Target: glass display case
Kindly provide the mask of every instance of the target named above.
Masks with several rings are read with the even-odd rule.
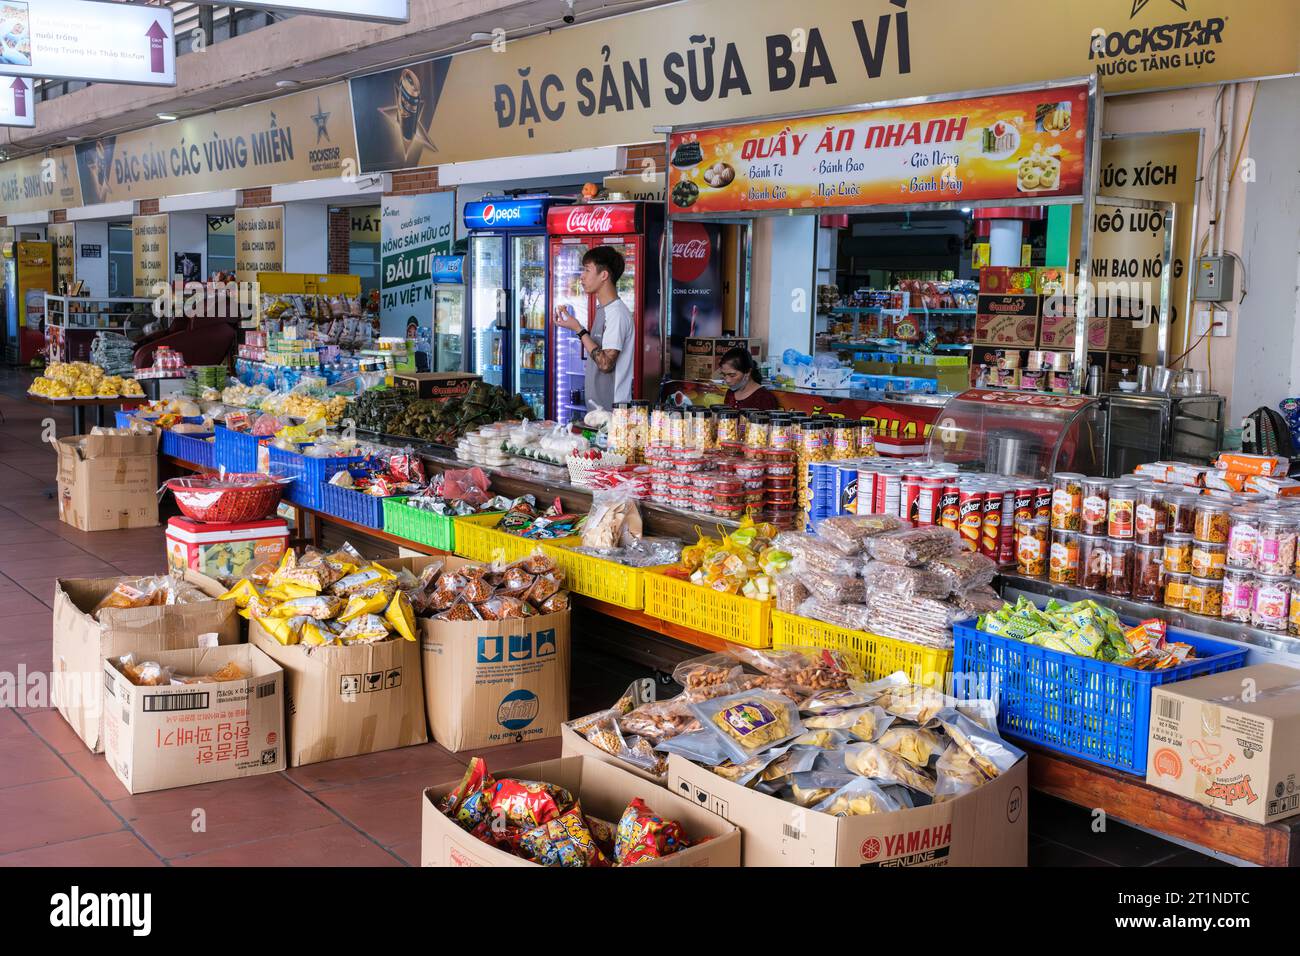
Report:
[[[134,341],[140,338],[146,325],[155,321],[152,309],[155,300],[151,298],[107,298],[73,297],[45,294],[45,328],[48,358],[52,361],[88,361],[93,340],[100,331],[110,331],[119,333]]]
[[[996,390],[970,389],[950,398],[939,414],[930,433],[929,456],[931,462],[956,464],[962,472],[999,474],[1046,479],[1056,472],[1076,472],[1088,475],[1104,475],[1107,420],[1104,403],[1086,396]]]

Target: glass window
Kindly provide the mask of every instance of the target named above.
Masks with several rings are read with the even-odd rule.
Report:
[[[215,272],[235,272],[235,232],[233,215],[207,216],[208,231],[207,242],[207,274],[205,280]]]
[[[133,282],[133,239],[131,223],[109,223],[109,297],[130,297],[134,295]]]
[[[350,221],[348,273],[360,277],[363,296],[380,287],[380,253],[381,237],[380,226],[381,208],[377,206],[354,207],[348,210]]]

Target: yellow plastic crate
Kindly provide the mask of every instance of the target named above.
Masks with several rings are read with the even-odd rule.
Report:
[[[902,670],[916,683],[942,690],[953,663],[953,650],[928,647],[892,638],[844,628],[827,623],[774,610],[772,620],[772,646],[776,648],[807,647],[834,649],[850,653],[862,664],[868,680],[874,680]]]
[[[771,625],[772,603],[716,591],[665,575],[648,569],[644,574],[645,614],[681,625],[745,646],[763,648],[771,646]]]
[[[507,562],[519,560],[532,553],[541,544],[566,544],[571,546],[581,541],[581,536],[572,536],[544,541],[524,538],[501,531],[494,527],[502,518],[501,513],[455,517],[454,553],[472,560],[488,563],[502,555]]]
[[[611,561],[571,551],[572,544],[558,545],[547,542],[543,549],[565,573],[565,586],[575,593],[633,610],[643,609],[644,604],[645,573],[650,569],[629,567]]]

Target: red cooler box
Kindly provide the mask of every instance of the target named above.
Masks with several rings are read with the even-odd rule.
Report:
[[[286,522],[278,518],[236,523],[202,523],[183,517],[171,517],[166,531],[168,563],[173,570],[193,569],[216,579],[238,578],[247,570],[267,559],[278,560],[286,548],[289,532]]]

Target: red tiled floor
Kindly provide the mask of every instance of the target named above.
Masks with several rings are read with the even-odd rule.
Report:
[[[0,640],[9,628],[9,617],[44,612],[48,613],[48,608],[39,598],[22,589],[20,585],[15,584],[0,591]]]
[[[6,544],[31,542],[35,543],[59,539],[54,533],[37,525],[20,520],[7,520],[0,524],[0,543]]]
[[[71,776],[71,771],[59,757],[42,739],[33,733],[24,738],[20,737],[6,738],[4,746],[0,750],[0,788],[15,787]]]
[[[89,754],[89,749],[58,710],[48,710],[30,715],[25,718],[32,731],[59,754],[85,753]]]
[[[17,852],[0,856],[0,867],[65,867],[74,866],[97,867],[159,867],[164,864],[138,837],[126,830]]]
[[[180,866],[401,866],[401,861],[346,825],[342,823],[305,832],[276,836],[170,862]]]
[[[40,639],[52,642],[52,611],[31,595],[21,592],[30,600],[34,602],[34,608],[27,612],[16,612],[11,615],[0,617],[0,649],[9,644],[25,644]]]
[[[28,726],[19,716],[16,710],[8,708],[0,708],[0,739],[12,736],[21,736],[33,733]]]
[[[57,568],[57,559],[86,556],[86,552],[76,545],[70,542],[52,537],[47,540],[0,544],[0,569],[6,569],[22,563],[30,565],[45,564]]]
[[[0,788],[0,854],[73,840],[123,829],[122,823],[84,782],[70,776],[64,778],[27,785]]]
[[[383,846],[388,847],[420,840],[420,796],[424,788],[436,783],[458,778],[465,769],[450,759],[441,776],[423,770],[331,789],[316,794],[318,799]]]
[[[459,775],[457,770],[446,776],[444,768],[451,766],[448,760],[463,768],[470,756],[452,755],[435,743],[403,748],[309,765],[288,770],[288,776],[305,790],[316,792],[339,786],[346,786],[397,774],[419,771],[429,773],[433,783]],[[432,777],[442,771],[444,776]]]
[[[127,798],[131,795],[112,770],[103,754],[94,754],[76,737],[78,749],[62,754],[63,759],[71,768],[74,773],[78,775],[104,800],[110,802]],[[54,712],[62,720],[61,716]]]
[[[390,848],[391,852],[395,854],[411,867],[421,867],[421,841],[417,839],[406,843],[399,844]],[[1,857],[0,862],[4,862]]]
[[[111,805],[143,839],[163,856],[169,859],[216,850],[277,835],[291,834],[336,824],[339,818],[278,774],[270,774],[207,785],[182,788],[124,797]],[[194,832],[195,810],[203,810],[205,831]]]
[[[52,641],[50,637],[41,637],[22,641],[0,642],[0,670],[18,674],[21,668],[28,675],[38,671],[48,675],[52,668]]]

